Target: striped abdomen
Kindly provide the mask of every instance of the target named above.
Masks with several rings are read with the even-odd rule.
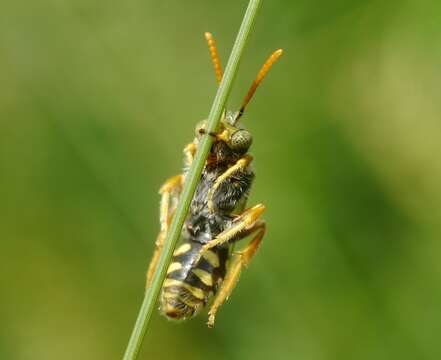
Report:
[[[190,318],[206,305],[212,294],[216,293],[217,289],[225,276],[226,268],[226,261],[228,257],[228,248],[215,248],[204,253],[199,262],[192,267],[193,261],[198,253],[202,245],[199,242],[189,241],[180,245],[175,252],[171,263],[168,269],[167,275],[163,285],[160,301],[161,305],[160,310],[166,316],[178,320]]]

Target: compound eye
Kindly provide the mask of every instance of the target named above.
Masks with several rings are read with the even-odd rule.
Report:
[[[237,152],[244,153],[248,150],[252,143],[252,138],[251,134],[247,130],[241,129],[242,130],[238,130],[231,135],[230,144],[230,146],[232,150]]]

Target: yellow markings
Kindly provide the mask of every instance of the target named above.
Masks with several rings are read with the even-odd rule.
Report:
[[[172,191],[176,188],[182,185],[182,173],[181,175],[177,175],[170,178],[163,184],[159,191],[160,194],[167,193],[168,191],[168,193]]]
[[[163,286],[165,288],[173,286],[181,287],[186,289],[187,290],[195,297],[202,300],[205,299],[205,295],[203,290],[196,287],[194,287],[182,281],[173,279],[166,279]],[[164,290],[167,292],[167,289]]]
[[[197,148],[195,144],[194,143],[190,143],[186,145],[184,149],[184,153],[189,154],[187,155],[193,156],[196,152]]]
[[[182,264],[178,262],[172,262],[174,263],[170,264],[169,269],[168,267],[167,274],[168,274],[175,271],[182,269]]]
[[[197,268],[196,268],[191,271],[207,286],[211,286],[213,285],[213,281],[212,274],[204,270]]]
[[[206,260],[215,268],[219,267],[219,258],[217,254],[212,251],[208,250],[202,254],[202,257]]]
[[[162,297],[165,299],[172,299],[177,298],[177,294],[176,293],[164,291],[162,294]]]
[[[185,295],[187,296],[181,296],[183,295],[175,292],[171,292],[166,290],[162,294],[162,299],[166,301],[171,299],[175,299],[195,309],[196,309],[202,305],[201,299],[192,296],[188,296],[188,294]]]
[[[163,287],[167,287],[176,286],[180,287],[181,286],[184,284],[183,281],[174,279],[166,279],[164,282]]]
[[[179,300],[188,306],[191,307],[196,310],[200,307],[203,306],[203,301],[200,299],[194,297],[186,296],[181,296],[180,295]]]
[[[197,149],[197,146],[193,143],[189,143],[184,149],[185,160],[186,166],[190,166],[192,162]]]
[[[179,256],[186,253],[187,252],[191,249],[191,245],[188,243],[186,243],[182,245],[177,249],[175,250],[174,255],[175,256]]]

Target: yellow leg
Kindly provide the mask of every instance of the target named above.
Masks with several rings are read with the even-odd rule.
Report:
[[[233,254],[233,259],[232,263],[220,288],[217,293],[209,312],[208,327],[214,327],[215,317],[218,310],[228,298],[231,294],[237,283],[240,277],[241,271],[243,267],[247,267],[255,254],[265,233],[266,226],[264,220],[258,220],[253,226],[244,236],[244,237],[256,232],[257,232],[253,239],[250,242],[244,249]]]
[[[200,250],[199,255],[195,260],[194,263],[197,263],[204,252],[212,248],[223,244],[231,240],[238,234],[241,232],[248,232],[255,224],[258,219],[265,210],[265,206],[263,204],[259,204],[247,209],[234,221],[232,226],[228,229],[222,232],[212,240],[206,244],[202,246]]]
[[[166,237],[173,213],[177,204],[178,196],[182,189],[184,180],[184,175],[182,174],[170,178],[164,183],[159,192],[161,196],[160,207],[160,230],[155,243],[155,250],[148,268],[146,279],[146,288],[150,285],[154,272],[157,266],[162,249],[164,241]],[[194,143],[188,143],[184,149],[184,160],[185,168],[189,168],[191,165],[198,146]]]
[[[154,272],[155,272],[163,246],[164,238],[165,240],[166,233],[160,232],[157,237],[155,244],[155,250],[154,252],[147,271],[146,278],[146,289],[150,286]]]
[[[218,177],[213,185],[210,189],[208,193],[208,207],[210,212],[212,213],[214,212],[213,197],[216,191],[222,183],[237,172],[246,169],[252,160],[252,156],[247,155],[242,158],[238,160],[235,164],[226,170],[222,175]]]
[[[193,161],[197,148],[196,144],[192,142],[192,143],[187,144],[184,149],[184,163],[186,168],[189,168],[191,165]]]
[[[182,187],[183,177],[181,174],[168,179],[161,188],[159,192],[161,194],[160,209],[160,230],[155,243],[155,250],[148,268],[147,275],[146,288],[149,286],[160,256],[165,238],[167,234],[174,210],[172,205],[173,199],[177,197],[180,192]]]
[[[242,233],[249,234],[249,232],[253,227],[258,219],[265,209],[264,204],[258,204],[253,207],[246,210],[234,221],[232,226],[228,229],[224,231],[219,234],[212,240],[206,244],[202,246],[197,255],[193,260],[193,264],[197,264],[200,260],[203,254],[207,251],[215,247],[223,244],[233,240],[235,236],[242,232]]]

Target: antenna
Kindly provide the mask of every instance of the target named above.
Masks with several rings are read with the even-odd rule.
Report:
[[[270,56],[261,68],[256,77],[243,101],[242,105],[234,121],[237,122],[243,114],[247,105],[250,101],[258,87],[263,80],[266,76],[270,69],[283,53],[283,49],[278,49]]]
[[[215,72],[216,78],[218,85],[219,85],[221,81],[223,76],[223,72],[221,66],[220,59],[217,51],[216,44],[214,38],[211,33],[207,32],[206,31],[205,36],[205,37],[207,41],[211,57]]]

